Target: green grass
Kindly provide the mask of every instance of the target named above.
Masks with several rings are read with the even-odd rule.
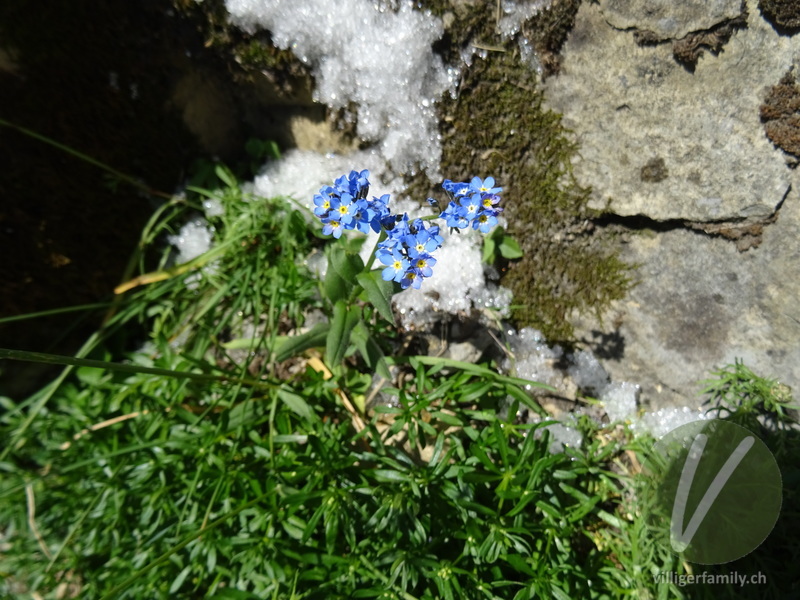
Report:
[[[10,597],[151,598],[695,598],[685,590],[653,583],[653,572],[692,568],[653,544],[634,501],[636,470],[631,454],[648,446],[618,426],[602,427],[582,419],[583,446],[551,454],[546,424],[528,425],[514,418],[520,405],[536,408],[517,378],[498,375],[493,365],[470,365],[434,358],[401,355],[401,338],[387,319],[363,300],[353,300],[396,378],[391,382],[375,377],[357,338],[336,353],[324,352],[325,336],[295,345],[313,308],[331,317],[336,307],[303,264],[307,255],[322,244],[299,210],[286,200],[247,197],[228,170],[218,168],[212,191],[195,188],[187,198],[164,203],[144,232],[127,287],[106,315],[105,324],[74,358],[6,352],[5,358],[64,363],[60,378],[23,402],[3,398],[0,497],[0,594]],[[215,247],[186,265],[171,265],[160,241],[198,211],[201,201],[209,196],[221,202],[224,214],[215,220]],[[768,394],[762,405],[776,413],[789,399],[753,375],[749,389]],[[720,374],[715,393],[738,398],[743,392],[744,374]],[[379,385],[384,402],[371,411],[361,410]],[[786,440],[775,453],[797,458],[794,443]],[[340,364],[325,364],[332,354],[344,355]],[[789,541],[777,548],[798,557]]]

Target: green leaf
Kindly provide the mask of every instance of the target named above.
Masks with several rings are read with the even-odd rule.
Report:
[[[357,275],[357,280],[363,289],[369,301],[383,317],[394,325],[395,321],[393,312],[391,306],[392,297],[395,291],[393,282],[383,280],[380,269],[368,272],[362,272]]]
[[[347,254],[340,245],[329,246],[328,257],[328,267],[324,284],[325,294],[333,303],[348,298],[352,289],[358,284],[357,276],[363,272],[364,268],[363,262],[357,254]]]
[[[372,474],[378,482],[390,483],[395,482],[406,482],[410,481],[410,477],[405,473],[390,469],[376,469],[371,472]]]
[[[338,301],[347,299],[351,287],[338,273],[338,272],[329,265],[326,274],[323,286],[325,295],[331,302],[335,303]]]
[[[348,307],[343,300],[338,300],[334,306],[333,317],[327,337],[326,350],[326,355],[329,366],[332,367],[341,364],[350,341],[351,332],[360,319],[360,310],[354,307]]]
[[[483,263],[488,263],[490,264],[494,262],[494,257],[496,249],[496,244],[493,237],[486,237],[484,240],[482,256]]]
[[[253,593],[232,588],[225,588],[218,591],[212,596],[208,597],[208,600],[258,600],[261,598]]]
[[[357,281],[356,277],[364,271],[364,264],[360,257],[356,254],[349,254],[343,249],[337,246],[333,246],[329,255],[329,269],[332,268],[347,284],[355,285]]]
[[[308,441],[308,435],[298,434],[282,434],[274,436],[273,440],[276,443],[293,443],[306,444]]]
[[[557,521],[561,519],[562,516],[560,511],[556,508],[542,500],[536,501],[536,505],[541,511]]]
[[[518,571],[526,575],[534,577],[536,576],[536,573],[530,566],[522,556],[513,553],[509,553],[506,557],[507,562]]]
[[[364,321],[360,320],[354,328],[351,335],[351,341],[353,342],[369,368],[375,370],[376,373],[385,379],[389,380],[393,379],[386,363],[385,356],[380,347],[371,335]]]
[[[178,591],[182,585],[184,581],[189,574],[191,570],[191,564],[182,570],[173,582],[169,589],[169,593],[172,594]]]
[[[329,333],[330,325],[326,323],[319,323],[306,333],[288,338],[276,348],[274,358],[277,362],[281,362],[299,354],[304,351],[310,348],[323,346],[326,342]]]
[[[500,254],[507,259],[514,259],[522,257],[523,253],[519,244],[512,236],[504,235],[500,243],[499,248]]]
[[[522,495],[520,500],[516,504],[513,509],[506,514],[506,517],[513,517],[522,512],[529,503],[537,499],[537,495],[530,490],[525,490]]]
[[[463,426],[463,421],[456,416],[440,411],[435,411],[431,413],[432,417],[448,425],[457,426]]]
[[[570,596],[559,587],[553,585],[550,590],[551,593],[555,600],[573,600]]]
[[[317,415],[304,399],[300,395],[283,388],[279,388],[277,392],[279,399],[291,410],[306,420],[317,420]]]
[[[215,172],[218,178],[230,188],[237,188],[238,186],[236,180],[231,171],[222,165],[216,165]]]
[[[624,530],[626,526],[625,522],[617,517],[603,510],[598,510],[598,517],[613,527],[615,527],[621,530]]]
[[[76,374],[81,383],[88,386],[95,386],[100,384],[106,372],[106,371],[100,368],[84,367],[80,367],[76,370]]]

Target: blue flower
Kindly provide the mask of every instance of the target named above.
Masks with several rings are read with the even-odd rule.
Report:
[[[463,183],[454,182],[448,179],[443,182],[442,186],[452,197],[457,198],[467,194],[469,192],[470,188],[469,184]]]
[[[341,222],[337,220],[331,219],[323,219],[324,226],[323,229],[323,234],[328,235],[332,234],[334,238],[338,239],[341,237],[343,229]]]
[[[382,272],[382,278],[386,281],[393,280],[399,282],[404,278],[409,267],[409,261],[403,255],[397,247],[388,252],[384,252],[380,254],[379,259],[384,265],[388,265]]]
[[[473,229],[478,229],[484,234],[489,232],[491,228],[497,224],[497,218],[493,214],[488,211],[482,211],[473,222],[472,225]]]
[[[350,173],[348,177],[349,183],[349,193],[359,199],[366,199],[369,189],[369,170],[362,170],[360,173],[353,170]]]
[[[323,186],[314,197],[314,214],[323,221],[323,234],[328,235],[333,234],[335,238],[339,238],[343,230],[357,229],[365,234],[371,227],[376,232],[380,230],[379,217],[387,211],[388,195],[383,202],[376,199],[371,202],[365,201],[369,188],[369,170],[359,172],[352,170],[349,175],[343,175],[336,179],[333,186]],[[332,222],[339,222],[335,226]]]
[[[503,209],[495,206],[500,202],[500,196],[495,194],[490,194],[486,193],[482,195],[482,205],[485,210],[492,209],[497,213],[502,212]]]
[[[388,213],[381,219],[381,225],[387,233],[389,239],[396,239],[398,240],[409,231],[408,222],[408,216],[406,212],[401,216]]]
[[[411,267],[420,277],[424,278],[431,277],[432,273],[432,268],[437,262],[435,258],[424,252],[418,252],[413,247],[409,252]]]
[[[375,251],[375,256],[385,267],[381,272],[383,280],[399,282],[401,288],[420,288],[423,281],[433,275],[433,268],[437,262],[431,254],[443,245],[443,239],[438,225],[427,225],[424,219],[410,220],[408,214],[392,215],[389,206],[390,198],[388,194],[368,200],[369,170],[353,171],[336,179],[333,186],[324,186],[314,197],[314,212],[323,222],[323,234],[339,238],[343,231],[355,229],[365,234],[371,231],[384,233]],[[449,197],[447,207],[438,215],[449,227],[458,229],[473,228],[487,234],[498,222],[497,216],[504,210],[499,206],[501,187],[496,187],[494,177],[473,177],[469,183],[445,180],[442,185]],[[431,206],[440,206],[435,199],[427,199]]]
[[[361,233],[368,234],[371,228],[374,228],[377,221],[375,211],[371,208],[369,204],[362,200],[361,200],[356,203],[356,209],[353,215],[355,226]]]
[[[318,194],[314,196],[314,202],[315,206],[314,210],[314,214],[322,218],[327,217],[329,212],[331,208],[331,196],[322,194]]]
[[[410,233],[404,236],[403,242],[410,250],[414,250],[419,254],[432,252],[442,246],[443,239],[439,234],[439,227],[434,225],[428,229],[424,228],[417,228],[417,233],[413,234]]]
[[[408,287],[412,287],[415,289],[420,289],[423,278],[415,269],[409,269],[401,280],[400,283],[402,289],[407,289]]]
[[[473,194],[468,197],[462,197],[460,203],[463,210],[463,216],[471,221],[476,218],[482,207],[482,200],[480,194]]]
[[[390,212],[388,205],[390,198],[390,194],[385,194],[379,198],[375,197],[370,201],[368,203],[368,209],[371,213],[369,222],[369,226],[374,232],[379,233],[381,230],[381,226],[383,219],[390,217]],[[367,231],[359,229],[364,233],[368,233]]]
[[[473,177],[469,184],[452,182],[451,180],[445,180],[442,186],[452,198],[446,209],[440,213],[440,218],[444,219],[449,228],[464,229],[471,225],[473,229],[477,229],[484,233],[488,233],[491,228],[497,224],[497,216],[504,210],[497,205],[500,200],[501,187],[496,187],[494,177],[488,177],[484,179]]]
[[[503,191],[501,187],[494,187],[495,181],[493,177],[488,177],[483,181],[478,177],[473,177],[469,185],[470,189],[474,192],[482,194],[496,195]]]
[[[332,200],[329,214],[329,218],[339,221],[344,225],[346,229],[352,229],[351,224],[358,207],[349,193],[344,193],[340,198]]]
[[[448,227],[461,229],[466,228],[469,224],[469,222],[463,214],[463,208],[454,201],[451,201],[446,209],[440,214],[440,218],[444,219]]]
[[[428,227],[423,219],[417,219],[410,223],[406,213],[401,216],[393,216],[385,219],[386,238],[379,243],[375,257],[388,267],[381,272],[384,280],[400,281],[402,290],[411,287],[419,289],[423,280],[433,275],[432,268],[437,262],[430,254],[441,246],[443,240],[439,233],[439,227],[435,225]]]

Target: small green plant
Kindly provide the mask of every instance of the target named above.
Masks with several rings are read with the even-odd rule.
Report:
[[[385,296],[377,286],[401,284],[370,273],[338,244],[330,244],[328,277],[317,283],[303,263],[319,240],[301,211],[285,200],[247,197],[229,171],[219,167],[216,189],[191,188],[188,198],[167,202],[151,220],[134,263],[140,273],[118,288],[119,296],[103,327],[74,358],[4,350],[4,358],[62,363],[66,368],[58,379],[26,401],[4,400],[0,425],[7,443],[0,458],[0,516],[6,548],[0,558],[1,590],[5,595],[56,597],[64,587],[81,598],[351,598],[355,597],[454,598],[608,597],[608,589],[623,589],[608,550],[594,541],[603,530],[625,524],[617,513],[618,477],[606,467],[620,445],[608,441],[551,455],[547,420],[534,425],[516,420],[518,406],[540,410],[523,387],[535,383],[503,375],[490,366],[399,353]],[[145,268],[163,233],[171,233],[204,202],[215,201],[214,248],[185,264],[171,265],[167,247],[160,252],[155,270]],[[140,349],[112,355],[113,342],[134,325],[146,333]],[[313,310],[326,315],[318,325],[305,324]],[[382,397],[373,411],[366,411],[367,397]]]
[[[780,469],[783,482],[783,500],[778,521],[766,540],[751,553],[730,563],[718,565],[704,565],[687,562],[672,551],[660,525],[657,532],[646,516],[654,511],[643,503],[654,500],[653,493],[643,493],[640,485],[651,486],[651,479],[638,477],[644,457],[649,456],[655,440],[643,434],[626,446],[638,459],[617,463],[624,473],[621,511],[627,516],[621,527],[605,529],[599,534],[620,566],[620,576],[629,587],[636,588],[639,598],[679,598],[705,600],[724,598],[790,598],[798,592],[796,577],[787,565],[800,558],[799,536],[800,506],[797,484],[800,480],[800,445],[790,388],[774,380],[757,375],[739,360],[712,373],[713,377],[703,382],[703,392],[709,404],[707,416],[733,422],[753,431],[772,452]],[[715,584],[679,583],[692,576]],[[747,580],[745,585],[731,577],[732,573]]]
[[[519,244],[514,238],[506,233],[503,227],[497,227],[484,241],[482,256],[483,261],[488,264],[493,264],[501,257],[507,260],[511,260],[521,258],[523,254]]]
[[[738,359],[733,364],[713,373],[714,378],[703,382],[704,386],[702,393],[706,395],[712,407],[709,411],[748,428],[762,429],[756,417],[767,416],[773,419],[776,424],[785,425],[797,422],[788,412],[800,408],[793,404],[790,388],[774,379],[764,378],[755,374]]]

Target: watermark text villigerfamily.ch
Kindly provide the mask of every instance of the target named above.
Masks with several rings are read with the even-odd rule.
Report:
[[[687,585],[700,584],[728,584],[740,587],[747,585],[762,585],[767,583],[766,575],[760,572],[752,574],[741,573],[734,571],[726,573],[714,573],[704,572],[696,574],[679,574],[671,571],[657,573],[653,576],[656,583],[671,583],[682,587]]]

